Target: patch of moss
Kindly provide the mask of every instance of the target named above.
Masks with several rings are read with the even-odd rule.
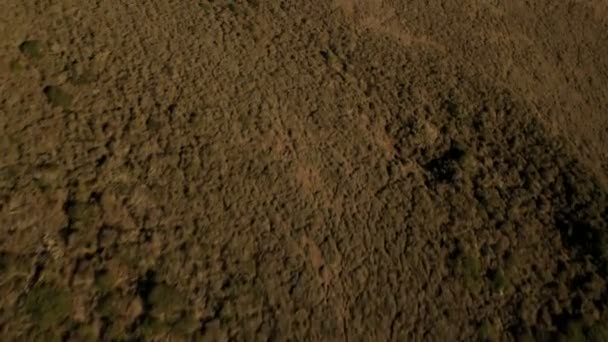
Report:
[[[25,300],[25,308],[32,319],[42,330],[48,330],[53,328],[57,328],[69,317],[72,310],[72,304],[71,299],[68,293],[49,285],[43,285],[34,288],[30,291]]]
[[[71,106],[73,99],[71,95],[58,86],[46,86],[43,90],[44,94],[46,95],[47,99],[53,106],[60,107],[67,109]]]
[[[41,42],[36,40],[29,40],[22,42],[19,46],[19,48],[20,52],[29,58],[34,59],[39,59],[43,57],[43,50]]]

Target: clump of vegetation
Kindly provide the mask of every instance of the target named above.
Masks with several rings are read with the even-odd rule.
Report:
[[[488,320],[484,320],[480,326],[478,332],[478,336],[480,341],[486,342],[487,341],[498,341],[498,334],[494,326]]]
[[[186,336],[190,335],[200,328],[200,322],[190,315],[185,315],[187,316],[182,317],[173,324],[171,328],[172,332],[178,335]]]
[[[91,226],[95,221],[99,214],[99,209],[97,205],[90,203],[72,203],[67,209],[67,213],[69,217],[70,221],[71,227],[76,230],[81,229],[91,228]]]
[[[0,169],[0,188],[9,188],[13,187],[16,181],[16,180],[20,174],[18,170],[14,167],[6,167],[2,169]]]
[[[462,154],[459,159],[458,161],[459,165],[464,172],[469,175],[473,174],[476,171],[478,163],[477,160],[474,155],[469,148],[461,146],[462,150]]]
[[[169,325],[159,320],[149,317],[148,317],[138,326],[137,330],[139,335],[145,340],[164,337],[170,332],[171,328]]]
[[[204,1],[200,1],[199,3],[199,7],[203,10],[203,12],[207,13],[211,12],[212,8],[210,4],[209,3]]]
[[[460,260],[460,266],[461,274],[468,278],[475,280],[480,279],[482,273],[480,264],[478,260],[472,256],[464,255]]]
[[[568,323],[567,327],[566,336],[561,336],[560,340],[572,342],[585,342],[586,338],[584,332],[584,327],[582,323],[575,320]]]
[[[70,71],[70,77],[69,79],[72,84],[77,85],[81,85],[93,83],[97,78],[94,72],[89,69],[77,70],[73,67]]]
[[[464,117],[464,114],[460,106],[456,101],[450,100],[446,100],[443,105],[444,108],[447,112],[449,114],[453,117],[460,119],[460,118]]]
[[[106,318],[112,318],[122,310],[119,306],[120,302],[111,294],[107,294],[99,299],[95,308],[96,313],[98,313],[101,317]]]
[[[187,302],[184,296],[175,288],[165,283],[152,283],[147,291],[144,285],[145,310],[144,319],[137,329],[137,333],[142,337],[146,339],[165,337],[169,335],[176,337],[190,336],[200,327],[200,323],[191,313],[187,308]]]
[[[327,50],[322,52],[322,56],[325,60],[328,66],[335,70],[339,72],[342,71],[343,67],[342,63],[339,57],[330,49]]]
[[[60,185],[64,178],[64,172],[61,168],[56,165],[45,165],[38,168],[34,171],[33,176],[35,184],[39,186],[43,190],[56,188]]]
[[[605,274],[608,274],[608,232],[598,229],[596,232],[595,244],[594,249],[595,248],[599,256],[599,260],[600,266],[602,270]]]
[[[111,318],[119,315],[126,310],[126,304],[124,300],[121,296],[108,293],[99,300],[96,307],[96,311],[103,317]]]
[[[147,317],[137,329],[139,335],[146,339],[151,339],[163,337],[170,335],[177,338],[182,338],[190,336],[200,328],[200,322],[192,317],[191,315],[184,315],[172,324],[153,317]]]
[[[103,340],[116,341],[122,341],[126,340],[127,334],[126,327],[120,321],[116,320],[111,322],[107,325],[103,331],[102,336],[103,334]]]
[[[433,179],[440,182],[451,182],[455,180],[459,174],[470,175],[475,172],[477,161],[470,148],[463,144],[459,143],[454,143],[451,148],[439,157],[432,160],[426,165],[426,168],[430,173]]]
[[[452,257],[451,264],[454,274],[462,278],[465,284],[470,290],[477,291],[481,289],[482,281],[481,281],[484,274],[479,259],[472,254],[460,248]]]
[[[0,274],[4,280],[8,279],[16,275],[24,276],[30,273],[31,269],[32,260],[31,256],[24,255],[20,255],[8,252],[2,252],[0,255]]]
[[[231,321],[235,319],[235,313],[233,307],[230,303],[225,303],[221,308],[221,309],[218,314],[218,316],[222,325],[226,325],[230,323]]]
[[[10,71],[14,72],[18,72],[24,69],[23,68],[23,67],[19,61],[20,60],[14,59],[9,63],[9,67]]]
[[[597,324],[593,326],[588,330],[587,335],[587,341],[592,342],[597,342],[608,341],[608,323],[602,323],[604,324],[597,323]]]
[[[184,307],[185,303],[184,299],[179,291],[172,287],[165,284],[157,284],[152,289],[147,297],[147,303],[150,308],[150,314],[155,317],[167,322],[174,322],[179,316]]]
[[[28,40],[23,42],[19,45],[19,49],[21,53],[25,55],[27,57],[35,60],[39,59],[43,57],[43,51],[41,42],[40,42],[36,40]]]
[[[114,274],[106,270],[100,272],[95,275],[94,285],[99,291],[103,293],[107,293],[111,291],[115,286],[118,281]]]
[[[67,109],[71,106],[73,97],[68,93],[58,86],[47,86],[42,90],[46,96],[48,100],[53,106],[60,107]]]
[[[458,255],[454,264],[456,269],[457,273],[461,275],[467,279],[476,280],[480,280],[482,272],[480,264],[477,258],[474,258],[473,256],[463,253]]]
[[[236,5],[234,0],[229,0],[227,4],[227,8],[232,12],[236,12]]]
[[[511,286],[510,280],[509,280],[502,269],[497,269],[490,273],[490,278],[492,286],[495,290],[501,293],[502,293],[508,290]]]
[[[9,269],[10,263],[10,258],[8,254],[4,252],[3,252],[1,253],[0,254],[0,274],[4,275]]]
[[[591,325],[585,324],[582,320],[573,319],[575,320],[568,321],[558,338],[559,341],[572,341],[599,342],[608,341],[608,325],[603,321],[597,322]]]
[[[77,341],[93,342],[98,340],[97,332],[93,326],[87,325],[79,325],[75,330],[71,337],[72,338]]]
[[[49,285],[41,285],[31,290],[25,300],[25,309],[39,328],[43,330],[48,330],[59,326],[70,316],[72,309],[71,299],[68,293]]]

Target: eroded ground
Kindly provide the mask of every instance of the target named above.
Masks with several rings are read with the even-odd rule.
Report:
[[[387,1],[375,0],[299,1],[25,1],[0,1],[0,211],[0,332],[4,340],[240,340],[485,340],[554,339],[605,341],[608,337],[608,182],[608,57],[608,4],[605,0],[571,1]]]

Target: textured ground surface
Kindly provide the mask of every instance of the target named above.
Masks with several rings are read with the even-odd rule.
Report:
[[[605,341],[608,336],[608,6],[607,0],[490,0],[182,1],[4,0],[0,2],[0,204],[0,333],[4,340],[177,340],[242,341],[265,340],[511,340],[527,338]]]

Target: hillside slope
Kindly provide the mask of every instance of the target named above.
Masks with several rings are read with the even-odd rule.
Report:
[[[586,338],[599,342],[608,335],[608,117],[608,3],[604,1],[508,1],[398,1],[365,0],[307,1],[25,1],[1,1],[0,44],[0,334],[8,340],[48,340],[52,335],[74,340],[268,340],[513,340],[523,338]]]

